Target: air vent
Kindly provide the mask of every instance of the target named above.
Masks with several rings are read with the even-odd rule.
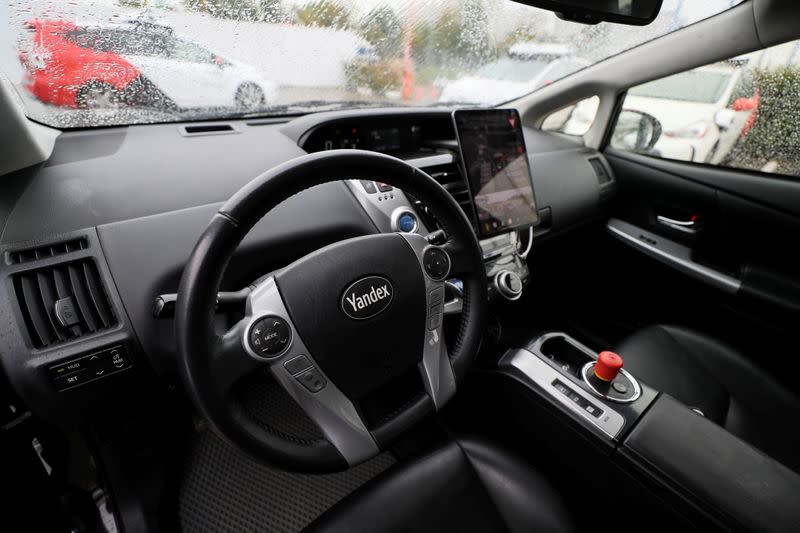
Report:
[[[17,273],[13,277],[16,296],[31,339],[35,347],[42,348],[57,344],[92,333],[110,328],[117,324],[117,319],[94,261],[88,258],[50,267]]]
[[[181,134],[185,136],[193,136],[212,135],[236,133],[240,132],[232,124],[224,123],[220,123],[216,124],[204,124],[184,126],[179,127]]]
[[[602,185],[610,182],[611,178],[607,170],[599,158],[593,158],[588,160],[594,171],[597,178],[599,184]]]
[[[10,251],[6,253],[6,260],[8,264],[18,264],[53,257],[88,248],[88,242],[84,237],[71,240],[42,246]]]
[[[460,171],[457,163],[439,165],[422,169],[444,187],[447,191],[456,201],[474,226],[474,222],[473,209],[470,195],[467,184]],[[419,202],[415,202],[415,205],[419,211],[422,207]]]

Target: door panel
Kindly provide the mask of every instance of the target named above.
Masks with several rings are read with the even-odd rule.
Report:
[[[704,330],[748,351],[765,367],[785,378],[787,369],[800,370],[796,357],[786,358],[800,349],[796,326],[800,311],[800,254],[794,251],[800,238],[800,199],[796,197],[799,184],[788,179],[773,178],[758,174],[672,161],[608,149],[605,154],[617,178],[618,190],[610,224],[626,231],[634,238],[622,238],[610,228],[609,233],[629,248],[651,258],[637,264],[651,272],[657,284],[661,267],[657,262],[683,274],[684,282],[672,287],[669,305],[673,312],[672,321]],[[680,221],[696,220],[691,232],[660,223],[659,215]],[[713,274],[705,277],[686,268],[687,261]],[[713,289],[700,300],[696,288],[698,281]],[[629,288],[622,273],[616,280],[623,295]],[[714,273],[732,280],[734,284],[715,281]],[[669,253],[684,261],[670,261]],[[654,300],[651,304],[656,307],[662,303]],[[688,311],[681,312],[681,302]],[[703,310],[698,318],[697,309]]]

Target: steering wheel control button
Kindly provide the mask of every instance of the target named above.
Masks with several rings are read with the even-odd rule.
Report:
[[[104,377],[131,367],[132,363],[123,346],[119,345],[83,356],[77,359],[51,366],[49,370],[50,375],[57,390],[61,391]]]
[[[283,353],[290,346],[292,333],[288,323],[282,318],[275,316],[268,316],[260,319],[251,326],[249,338],[251,349],[256,353],[269,358],[275,357]]]
[[[439,328],[442,324],[442,313],[438,309],[436,310],[431,309],[429,323],[429,328],[431,331]]]
[[[445,291],[444,287],[439,287],[429,292],[429,306],[432,307],[437,306],[441,304],[444,298]]]
[[[623,365],[623,361],[622,357],[615,353],[610,351],[604,351],[599,354],[594,370],[594,373],[597,378],[605,382],[613,382]],[[623,393],[627,391],[617,391]]]
[[[449,273],[451,264],[448,254],[440,248],[431,246],[425,249],[423,253],[423,266],[428,276],[434,280],[440,281],[446,278]]]
[[[316,393],[324,389],[327,383],[326,380],[322,374],[316,367],[312,367],[296,377],[296,378],[310,393]]]
[[[312,364],[308,358],[304,355],[300,355],[289,360],[284,363],[284,367],[290,374],[294,376],[299,374],[308,368],[312,367]]]

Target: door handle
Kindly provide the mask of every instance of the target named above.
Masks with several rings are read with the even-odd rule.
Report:
[[[697,231],[697,224],[696,217],[692,216],[690,220],[678,220],[659,215],[655,218],[659,224],[684,233],[694,235]]]

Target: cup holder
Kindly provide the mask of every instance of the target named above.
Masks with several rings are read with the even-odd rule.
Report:
[[[581,369],[588,363],[594,360],[592,356],[591,352],[587,353],[567,336],[562,334],[551,334],[542,340],[538,350],[541,354],[552,361],[564,372],[580,378]]]

